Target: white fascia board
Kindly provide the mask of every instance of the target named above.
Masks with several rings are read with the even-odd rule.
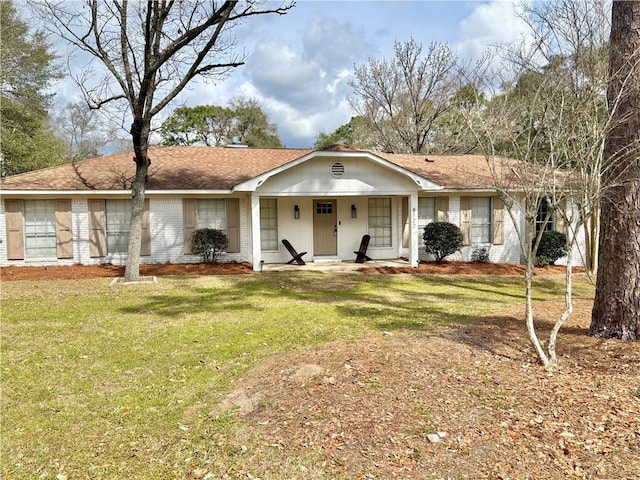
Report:
[[[131,195],[131,190],[5,190],[0,193],[2,197],[46,196],[58,197],[63,196],[102,196],[114,196]],[[177,196],[200,195],[228,195],[233,193],[233,190],[145,190],[145,195],[166,195]]]
[[[439,193],[460,194],[492,194],[497,195],[497,188],[471,189],[463,189],[459,188],[457,189],[447,188],[445,189],[439,190]],[[513,189],[514,190],[509,190],[509,193],[517,193],[517,190]],[[425,190],[421,193],[429,192]]]
[[[408,177],[412,179],[419,188],[427,190],[439,190],[443,188],[441,185],[435,183],[428,179],[392,163],[382,158],[367,152],[354,152],[314,151],[263,174],[241,183],[234,187],[233,191],[246,191],[251,192],[256,191],[258,187],[271,177],[316,157],[332,157],[338,160],[342,158],[367,158],[374,162],[384,166],[395,172]]]

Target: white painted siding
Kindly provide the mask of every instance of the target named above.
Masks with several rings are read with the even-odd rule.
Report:
[[[314,195],[318,196],[360,194],[381,195],[408,194],[416,189],[416,185],[412,180],[389,169],[365,159],[353,158],[339,159],[345,168],[343,177],[334,178],[331,173],[331,166],[336,160],[328,157],[317,157],[295,168],[289,169],[268,179],[258,189],[261,196],[278,195]]]

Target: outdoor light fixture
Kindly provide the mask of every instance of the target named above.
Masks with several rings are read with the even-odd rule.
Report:
[[[294,219],[299,219],[300,217],[300,210],[298,204],[294,205]]]
[[[357,218],[357,208],[354,203],[353,205],[352,203],[351,208],[351,217],[353,218]]]

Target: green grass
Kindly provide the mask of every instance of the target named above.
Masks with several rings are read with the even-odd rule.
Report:
[[[59,473],[71,479],[152,479],[189,478],[193,469],[204,468],[215,477],[246,478],[245,467],[263,454],[252,450],[252,439],[242,439],[242,422],[235,415],[211,416],[236,377],[274,353],[299,349],[338,339],[356,341],[362,334],[408,328],[419,334],[431,334],[438,325],[468,320],[523,300],[521,279],[513,277],[480,278],[447,276],[373,275],[329,275],[311,272],[233,276],[161,278],[158,284],[110,285],[109,279],[2,283],[2,449],[0,458],[2,478],[23,479],[55,479]],[[281,478],[331,478],[310,458],[282,459]],[[560,293],[561,285],[547,280],[537,286],[538,300]]]

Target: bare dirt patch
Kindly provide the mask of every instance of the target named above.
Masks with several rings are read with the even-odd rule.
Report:
[[[335,342],[305,351],[276,356],[238,381],[236,387],[249,397],[259,391],[261,402],[241,411],[243,418],[266,439],[261,447],[266,458],[273,458],[274,448],[300,458],[312,452],[320,455],[333,474],[341,478],[464,479],[640,479],[640,350],[637,344],[593,339],[587,336],[592,301],[578,300],[574,315],[561,333],[558,349],[561,369],[550,374],[537,364],[527,341],[519,307],[469,324],[444,328],[438,332],[406,331],[385,332],[352,342]],[[546,302],[537,309],[543,313],[537,320],[543,336],[547,334],[555,315],[562,310],[561,302]],[[243,475],[259,474],[269,477],[270,466],[263,465],[261,471],[234,472]],[[317,375],[300,377],[296,373],[312,364]]]

